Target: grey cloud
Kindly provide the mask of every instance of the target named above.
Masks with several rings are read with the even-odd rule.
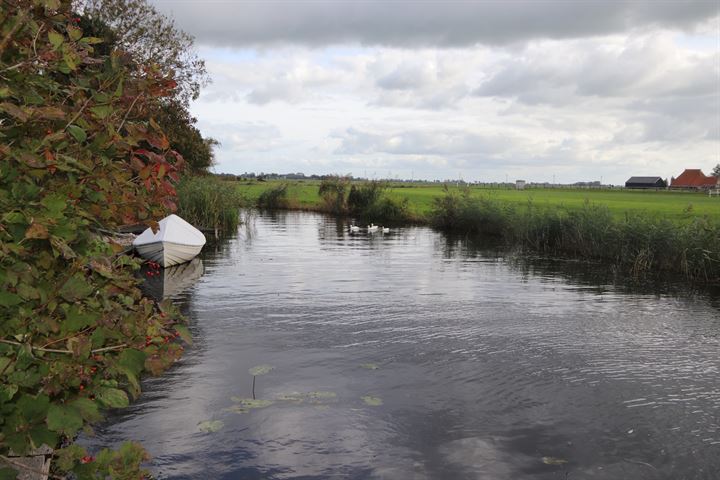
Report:
[[[520,55],[509,58],[496,67],[496,71],[473,92],[476,96],[491,97],[514,97],[524,103],[531,105],[543,104],[562,105],[579,102],[581,97],[662,98],[676,96],[690,96],[719,95],[718,85],[720,81],[717,64],[720,59],[719,55],[683,55],[667,36],[649,36],[627,41],[622,45],[608,45],[592,40],[573,41],[563,45],[549,45],[542,43],[530,46]]]
[[[705,0],[672,1],[638,0],[617,1],[597,0],[562,1],[552,0],[518,0],[510,2],[428,1],[411,3],[403,0],[367,1],[342,0],[309,2],[257,1],[230,2],[221,0],[153,0],[161,11],[173,14],[181,28],[196,36],[200,43],[241,47],[286,44],[323,45],[343,43],[359,43],[367,45],[422,46],[466,46],[480,43],[491,44],[505,44],[539,38],[576,38],[623,32],[640,27],[660,27],[688,29],[719,14],[718,2]]]

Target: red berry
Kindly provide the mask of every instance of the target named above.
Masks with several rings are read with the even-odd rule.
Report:
[[[79,387],[79,390],[83,391],[85,387],[83,387],[85,386],[81,384]]]
[[[94,457],[90,456],[83,456],[80,461],[82,464],[86,464],[94,461]]]

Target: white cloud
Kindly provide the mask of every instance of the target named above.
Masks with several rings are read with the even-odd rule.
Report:
[[[462,174],[466,179],[504,180],[505,176],[536,180],[573,181],[599,179],[620,184],[630,175],[676,175],[686,167],[710,168],[720,161],[720,47],[717,43],[718,20],[703,15],[699,6],[695,13],[681,12],[668,3],[644,20],[637,16],[647,4],[618,2],[610,4],[612,15],[595,11],[591,5],[578,14],[580,25],[599,14],[595,29],[565,40],[570,27],[554,25],[543,15],[547,35],[516,33],[517,39],[532,38],[499,47],[475,43],[432,42],[432,27],[423,38],[398,43],[379,41],[372,46],[360,46],[356,43],[324,45],[324,41],[297,40],[296,45],[285,45],[296,32],[262,43],[262,47],[227,48],[201,47],[214,82],[192,107],[204,134],[221,139],[218,170],[239,173],[244,171],[371,174],[421,178],[452,178]],[[515,2],[503,10],[499,1],[493,15],[515,15]],[[437,21],[448,26],[454,13],[439,13]],[[657,25],[670,25],[693,30],[686,35]],[[361,40],[360,32],[350,31],[351,42]],[[613,17],[618,28],[608,28]]]

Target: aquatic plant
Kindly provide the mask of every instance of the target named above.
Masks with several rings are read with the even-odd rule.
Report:
[[[212,176],[191,176],[183,178],[177,186],[178,200],[178,207],[177,214],[190,223],[206,230],[212,230],[219,235],[231,235],[236,232],[240,221],[239,212],[244,203],[241,195],[233,184]]]
[[[529,201],[524,209],[486,196],[472,196],[468,190],[460,191],[446,189],[444,195],[436,199],[430,219],[433,226],[446,231],[497,237],[509,245],[515,245],[527,252],[603,261],[637,278],[654,276],[662,272],[681,273],[691,280],[702,282],[720,282],[720,220],[699,216],[685,222],[674,222],[657,216],[628,214],[618,220],[607,207],[586,201],[580,208],[539,208]]]

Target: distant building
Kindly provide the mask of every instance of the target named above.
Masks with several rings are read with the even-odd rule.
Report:
[[[720,185],[720,177],[712,176],[707,176],[699,169],[685,169],[680,176],[671,180],[670,188],[695,189],[703,189],[701,190],[716,188]]]
[[[666,188],[668,183],[660,177],[647,177],[633,176],[625,182],[625,187],[628,188],[640,189],[647,188]]]
[[[526,181],[524,180],[516,180],[516,189],[519,190],[524,190],[524,189],[526,185]]]

